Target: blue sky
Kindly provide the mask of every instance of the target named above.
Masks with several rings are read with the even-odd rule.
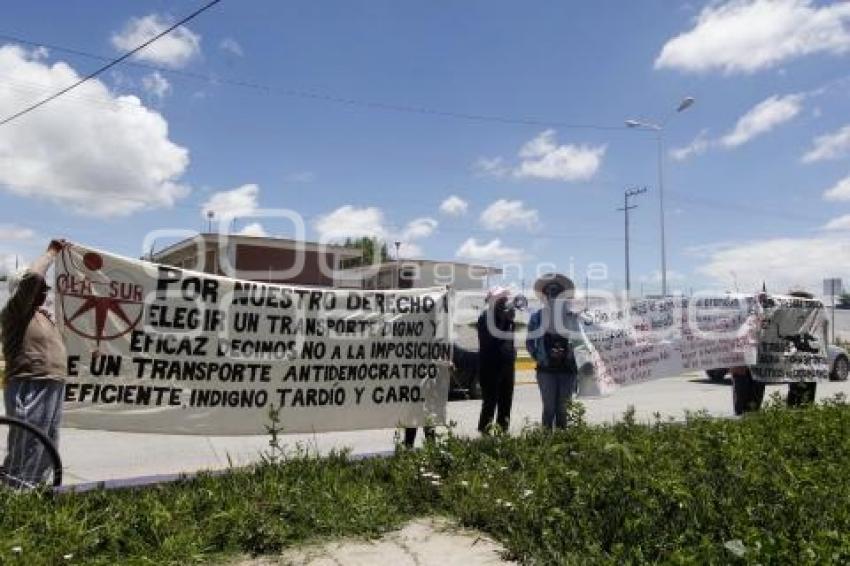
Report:
[[[509,278],[531,280],[539,263],[553,264],[581,279],[589,262],[606,263],[610,276],[598,286],[623,287],[622,194],[626,186],[648,186],[632,216],[632,285],[657,293],[659,260],[656,148],[653,133],[624,128],[625,119],[661,120],[670,115],[683,96],[694,96],[697,103],[668,121],[664,135],[669,278],[672,287],[721,288],[802,285],[817,291],[822,276],[850,276],[850,11],[847,3],[794,0],[760,0],[704,3],[661,0],[634,2],[286,2],[225,0],[169,39],[141,53],[145,67],[124,64],[69,96],[0,128],[0,252],[8,266],[16,253],[30,259],[54,234],[137,257],[151,230],[200,230],[205,208],[251,213],[258,208],[290,208],[303,215],[310,240],[365,232],[403,241],[408,255],[522,265]],[[39,4],[15,3],[0,24],[0,34],[55,46],[45,50],[0,39],[0,106],[5,116],[101,65],[101,61],[59,48],[112,57],[199,6],[198,2],[119,2],[70,1],[52,4],[49,19]],[[237,221],[237,229],[291,236],[289,222],[247,217]]]

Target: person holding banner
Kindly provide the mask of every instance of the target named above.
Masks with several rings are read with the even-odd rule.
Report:
[[[567,427],[566,409],[576,389],[578,371],[574,352],[570,340],[570,332],[579,332],[578,315],[569,310],[567,301],[573,298],[575,287],[573,282],[563,275],[551,273],[541,277],[535,282],[534,289],[543,306],[530,317],[526,345],[528,352],[537,364],[536,376],[543,406],[542,417],[542,426],[547,429]]]
[[[9,278],[9,300],[0,314],[3,354],[6,361],[6,378],[4,397],[6,415],[20,419],[42,430],[57,447],[64,392],[64,381],[66,373],[66,350],[61,335],[49,312],[43,307],[50,289],[46,279],[46,272],[65,244],[64,240],[52,240],[44,254],[28,268]],[[19,428],[14,428],[9,432],[7,461],[3,463],[7,475],[37,484],[44,475],[49,459],[44,457],[44,446],[31,434]],[[8,456],[16,455],[13,462]],[[20,468],[13,470],[9,466]]]
[[[516,350],[514,342],[514,321],[515,311],[512,303],[509,304],[510,291],[503,287],[495,287],[488,292],[486,299],[487,307],[477,321],[479,348],[480,383],[482,392],[482,404],[478,427],[479,433],[488,434],[494,419],[503,432],[508,432],[514,390]]]
[[[479,356],[477,352],[468,350],[454,343],[452,350],[452,360],[450,368],[451,373],[461,369],[468,372],[477,372]],[[418,428],[413,427],[406,427],[404,431],[403,445],[407,448],[414,448]],[[436,438],[436,430],[434,426],[424,426],[423,431],[426,442],[433,442]]]

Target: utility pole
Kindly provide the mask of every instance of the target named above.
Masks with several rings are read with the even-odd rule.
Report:
[[[401,241],[394,241],[395,247],[396,255],[395,259],[396,275],[396,288],[400,288],[401,286],[400,256],[400,249]]]
[[[627,188],[624,192],[624,207],[616,210],[624,212],[625,226],[625,290],[626,298],[629,298],[630,292],[630,262],[629,221],[629,211],[637,207],[637,205],[629,205],[630,198],[646,192],[648,190],[644,187],[642,188]]]
[[[585,277],[585,310],[589,310],[589,277],[587,274]]]

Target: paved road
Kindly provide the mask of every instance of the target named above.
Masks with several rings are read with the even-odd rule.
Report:
[[[80,483],[225,468],[231,463],[241,465],[256,461],[260,453],[267,448],[268,438],[264,436],[240,437],[209,437],[138,434],[62,429],[61,450],[66,470],[66,483]],[[678,377],[657,380],[621,389],[608,397],[583,399],[589,421],[599,423],[618,419],[630,405],[634,405],[639,419],[650,420],[657,411],[664,417],[682,418],[685,410],[706,410],[714,416],[732,416],[730,385],[707,382],[700,374],[689,374]],[[285,436],[287,444],[301,443],[323,454],[337,448],[350,447],[356,455],[392,450],[394,430],[365,431]],[[522,372],[516,389],[511,429],[518,432],[526,423],[539,423],[541,408],[538,391],[531,372]],[[476,401],[449,402],[449,419],[457,422],[457,432],[474,436],[480,402]],[[840,392],[850,395],[850,382],[837,383],[822,383],[817,390],[820,398]],[[784,393],[787,387],[768,387],[768,395],[775,390]]]

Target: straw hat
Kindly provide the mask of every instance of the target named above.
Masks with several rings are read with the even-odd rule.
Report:
[[[563,290],[559,297],[562,298],[573,298],[575,293],[575,285],[572,280],[562,274],[552,273],[547,273],[538,278],[534,284],[534,289],[535,293],[540,300],[544,299],[543,289],[548,285],[553,283],[559,285]]]

